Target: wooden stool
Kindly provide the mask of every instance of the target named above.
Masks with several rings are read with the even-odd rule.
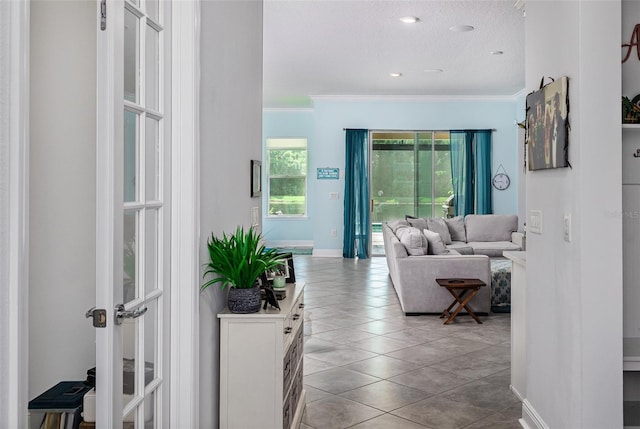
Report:
[[[448,317],[444,323],[445,325],[450,324],[460,311],[464,308],[467,312],[478,324],[483,324],[472,311],[468,304],[480,289],[482,287],[487,285],[479,279],[445,278],[443,279],[436,279],[436,282],[442,287],[446,288],[455,299],[448,308],[444,310],[440,318]],[[450,313],[452,309],[457,303],[458,305],[454,312]]]

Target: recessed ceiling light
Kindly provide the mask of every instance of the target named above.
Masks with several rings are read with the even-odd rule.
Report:
[[[389,74],[391,77],[398,78],[396,77],[401,77],[402,75],[402,73],[398,72],[392,72]]]
[[[436,68],[432,68],[430,69],[425,69],[424,72],[427,73],[440,73],[444,71],[441,69]]]
[[[456,25],[458,26],[453,26],[449,28],[450,31],[457,32],[466,32],[474,30],[474,27],[469,25]]]
[[[400,21],[406,24],[411,24],[419,22],[421,20],[417,17],[413,16],[406,16],[401,18],[400,17]]]
[[[497,51],[491,51],[490,54],[493,55],[502,55],[504,52],[500,50],[495,50]]]

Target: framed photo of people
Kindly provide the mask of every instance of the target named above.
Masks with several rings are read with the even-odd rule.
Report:
[[[528,171],[545,169],[569,167],[568,152],[569,125],[568,118],[569,105],[568,92],[568,78],[564,76],[527,95],[526,100],[526,137],[525,137]]]

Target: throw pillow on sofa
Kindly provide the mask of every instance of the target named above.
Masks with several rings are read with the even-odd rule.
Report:
[[[436,255],[440,255],[449,254],[450,252],[446,247],[443,242],[440,234],[439,234],[428,229],[422,230],[428,242],[428,254]]]
[[[409,226],[409,223],[405,220],[400,219],[398,220],[392,220],[387,222],[388,225],[394,233],[395,233],[397,229],[401,226]]]
[[[428,250],[428,242],[425,242],[423,234],[417,228],[405,226],[399,226],[396,232],[396,235],[401,243],[405,246],[407,253],[411,256],[421,256],[427,254]]]
[[[418,229],[421,231],[428,228],[427,224],[427,220],[424,218],[417,218],[411,217],[407,215],[405,218],[409,225]]]
[[[438,233],[442,239],[444,244],[452,244],[452,238],[449,231],[447,224],[443,218],[427,218],[426,221],[428,230]]]
[[[444,219],[448,227],[452,241],[458,241],[465,242],[467,241],[466,236],[466,232],[464,222],[464,218],[461,216],[456,216],[452,218],[448,218]]]

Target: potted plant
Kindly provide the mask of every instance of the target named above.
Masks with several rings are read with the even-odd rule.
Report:
[[[202,290],[216,283],[220,283],[223,290],[229,285],[228,298],[228,306],[230,311],[236,313],[251,313],[259,311],[261,303],[260,287],[256,280],[266,271],[273,269],[280,263],[281,257],[275,249],[267,249],[261,244],[262,238],[252,227],[245,231],[243,227],[238,226],[234,234],[228,235],[224,233],[221,238],[212,234],[207,243],[209,258],[203,278],[211,274],[212,278],[200,286]]]

